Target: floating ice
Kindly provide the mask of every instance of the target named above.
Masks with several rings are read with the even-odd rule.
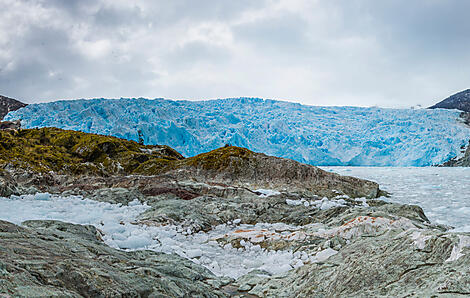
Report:
[[[302,198],[298,200],[286,199],[286,204],[292,206],[298,206],[303,205],[304,207],[317,208],[322,210],[326,210],[331,208],[338,207],[347,206],[346,203],[347,202],[343,199],[331,199],[331,200],[325,197],[326,198],[324,198],[320,200],[314,200],[308,201],[307,199],[303,198]]]
[[[381,189],[391,193],[391,198],[383,198],[388,201],[404,204],[413,204],[422,207],[427,217],[434,223],[446,225],[454,227],[454,232],[470,232],[470,182],[470,168],[423,167],[408,167],[404,168],[394,167],[323,167],[323,169],[345,175],[353,176],[374,181],[379,184]]]
[[[267,197],[271,196],[278,195],[281,193],[278,191],[267,189],[258,189],[254,191],[260,193],[260,197]]]
[[[251,225],[241,224],[241,219],[235,219],[232,225],[225,224],[217,226],[207,233],[202,232],[194,233],[176,226],[152,226],[136,224],[135,221],[138,215],[150,207],[135,200],[127,206],[95,201],[76,196],[64,197],[47,194],[37,194],[35,195],[13,196],[9,198],[0,197],[0,219],[18,224],[27,220],[59,220],[79,224],[91,224],[98,228],[104,233],[103,240],[112,247],[127,250],[148,249],[160,252],[177,254],[204,266],[217,275],[223,275],[236,278],[255,269],[265,270],[273,274],[282,273],[304,263],[300,261],[301,256],[297,257],[290,250],[280,251],[269,251],[260,247],[259,242],[260,237],[245,238],[243,248],[235,248],[228,244],[223,246],[217,240],[226,235],[241,230],[252,230],[263,231],[285,229],[291,230],[297,228],[280,224],[261,224]],[[299,238],[295,231],[281,233],[278,238],[293,239]]]

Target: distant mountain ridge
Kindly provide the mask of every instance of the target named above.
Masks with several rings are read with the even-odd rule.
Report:
[[[332,107],[310,106],[295,103],[256,98],[235,98],[201,101],[179,101],[162,99],[122,98],[61,101],[29,105],[6,116],[6,120],[22,119],[23,128],[54,127],[113,136],[138,141],[140,134],[145,144],[157,144],[168,145],[187,157],[192,156],[230,144],[274,156],[278,156],[313,165],[376,166],[427,166],[441,164],[458,155],[461,147],[467,144],[470,137],[470,130],[457,121],[461,112],[454,110],[400,109],[350,107]]]
[[[0,95],[0,120],[2,120],[9,112],[14,111],[26,106],[28,104],[25,104],[17,100]]]
[[[455,94],[434,105],[428,108],[433,109],[439,108],[450,109],[457,109],[466,112],[470,112],[470,89],[469,89],[462,91]]]

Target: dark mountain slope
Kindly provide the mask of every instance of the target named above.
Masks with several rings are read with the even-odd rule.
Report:
[[[2,120],[10,111],[14,111],[26,106],[27,105],[23,103],[14,99],[3,96],[0,95],[0,120]]]
[[[469,89],[462,91],[455,94],[434,105],[428,108],[433,109],[437,108],[452,109],[456,109],[461,110],[466,112],[470,112],[470,89]]]

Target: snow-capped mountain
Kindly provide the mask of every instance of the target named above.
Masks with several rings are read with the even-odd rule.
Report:
[[[309,106],[287,102],[254,98],[241,98],[200,101],[178,101],[159,99],[127,99],[123,98],[63,101],[30,105],[7,115],[6,119],[22,119],[23,127],[28,128],[50,126],[116,136],[137,141],[140,130],[146,144],[162,144],[169,145],[185,155],[190,156],[220,147],[228,143],[271,155],[289,158],[314,165],[421,166],[425,166],[442,163],[459,154],[470,138],[470,129],[458,120],[460,112],[456,110],[398,109],[347,107],[327,107]]]

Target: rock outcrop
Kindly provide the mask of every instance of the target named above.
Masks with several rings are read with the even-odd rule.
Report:
[[[3,96],[0,95],[0,120],[2,120],[9,112],[14,111],[15,111],[26,106],[27,105],[23,103],[14,99]]]
[[[125,296],[146,297],[154,295],[180,297],[188,296],[207,297],[237,296],[242,297],[302,297],[439,296],[468,295],[470,291],[470,234],[445,232],[446,228],[431,224],[420,207],[388,203],[375,199],[365,201],[346,199],[341,205],[328,208],[305,206],[305,201],[286,192],[264,197],[243,189],[217,186],[217,190],[200,183],[182,186],[195,192],[199,189],[201,196],[188,200],[171,193],[163,193],[143,198],[152,208],[140,215],[135,225],[176,225],[185,230],[189,227],[195,233],[211,229],[220,223],[253,224],[265,222],[290,224],[285,227],[264,228],[256,225],[249,229],[240,228],[214,239],[223,247],[229,246],[242,251],[254,245],[267,252],[289,250],[298,256],[298,263],[293,265],[293,269],[281,274],[274,274],[258,269],[234,279],[215,276],[200,265],[172,254],[164,254],[147,251],[125,252],[107,247],[101,240],[102,232],[91,226],[83,226],[54,221],[28,221],[19,226],[0,221],[0,295],[41,297],[45,295],[55,297]],[[134,187],[100,189],[93,198],[105,201],[126,203],[126,198],[139,197]],[[303,204],[292,204],[297,200]]]
[[[249,293],[261,297],[389,297],[447,297],[466,296],[470,295],[470,256],[468,255],[470,243],[470,235],[444,234],[432,231],[415,231],[396,228],[386,231],[364,234],[342,247],[333,255],[323,262],[308,264],[290,272],[287,275],[267,278],[250,287]]]
[[[457,109],[466,112],[470,112],[470,89],[469,89],[462,91],[455,94],[430,107],[428,108],[433,109],[437,108],[450,109]]]
[[[21,127],[21,122],[20,120],[17,120],[13,121],[0,121],[0,130],[13,131],[18,131]]]
[[[442,166],[447,167],[469,167],[470,165],[470,146],[466,146],[468,147],[464,150],[464,152],[463,156],[453,158],[446,162],[442,164]]]
[[[209,285],[218,279],[206,269],[178,256],[146,251],[125,252],[108,247],[100,239],[100,233],[95,227],[76,225],[55,221],[25,221],[21,227],[4,221],[0,221],[0,297],[51,297],[197,297],[222,297],[226,295]]]
[[[342,194],[352,197],[365,197],[374,198],[378,196],[380,191],[376,183],[352,177],[345,177],[324,171],[314,166],[302,164],[292,160],[273,157],[232,146],[220,148],[194,157],[186,158],[167,146],[144,146],[135,142],[111,137],[72,131],[67,131],[54,128],[43,128],[41,129],[24,129],[15,134],[0,131],[0,166],[9,169],[26,169],[31,173],[36,173],[34,179],[50,176],[50,183],[33,183],[40,188],[52,184],[58,179],[53,173],[67,176],[67,184],[74,184],[69,180],[74,180],[78,177],[95,176],[117,176],[138,175],[160,177],[164,180],[193,181],[251,188],[249,189],[267,188],[276,190],[331,197]]]

